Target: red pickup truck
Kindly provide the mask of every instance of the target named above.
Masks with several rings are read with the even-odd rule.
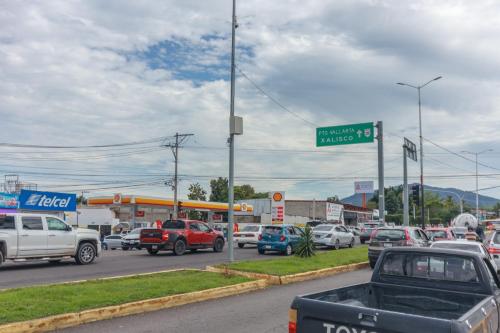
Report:
[[[140,247],[147,249],[148,253],[155,256],[160,250],[171,250],[176,255],[183,255],[188,250],[195,251],[198,249],[212,248],[216,252],[222,252],[225,243],[224,238],[222,233],[211,228],[203,222],[194,220],[166,220],[163,224],[161,229],[142,229],[140,236]]]

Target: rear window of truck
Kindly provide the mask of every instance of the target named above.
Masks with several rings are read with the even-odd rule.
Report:
[[[478,276],[473,261],[467,258],[426,255],[389,254],[388,254],[385,258],[380,270],[380,274],[418,278],[461,282],[474,283],[479,283]]]
[[[0,229],[15,229],[15,221],[14,216],[9,216],[3,215],[5,216],[0,216]]]
[[[179,220],[175,221],[169,220],[167,221],[165,221],[162,226],[163,229],[185,229],[186,226],[184,221]]]

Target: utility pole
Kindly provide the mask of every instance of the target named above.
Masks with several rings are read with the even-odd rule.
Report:
[[[174,180],[172,186],[173,191],[174,189],[174,210],[172,219],[175,220],[178,218],[178,163],[179,149],[180,145],[186,141],[188,137],[195,135],[193,134],[182,134],[176,133],[174,137],[175,137],[175,143],[169,143],[163,146],[170,147],[172,151],[174,158],[174,165],[175,163],[174,172]]]
[[[316,219],[316,202],[315,198],[313,198],[312,209],[312,220],[315,221]]]
[[[403,166],[404,168],[403,200],[403,226],[409,226],[409,210],[408,186],[407,163],[407,157],[408,157],[416,162],[417,160],[417,154],[416,145],[408,139],[404,138],[403,150],[404,160]]]
[[[378,121],[376,126],[377,128],[378,152],[378,175],[379,201],[378,205],[379,213],[379,221],[384,222],[385,220],[385,205],[384,182],[384,169],[383,146],[383,121]]]
[[[235,37],[236,29],[238,26],[236,16],[236,0],[233,0],[232,17],[232,32],[231,55],[231,77],[230,100],[229,136],[228,140],[229,146],[229,168],[228,191],[228,258],[230,262],[234,262],[234,246],[233,237],[234,215],[234,143],[235,135],[239,135],[243,134],[243,119],[234,115],[235,101]]]
[[[494,151],[491,149],[487,149],[479,152],[461,151],[464,153],[470,154],[475,156],[475,160],[476,186],[476,217],[479,223],[480,218],[479,211],[479,197],[478,178],[478,156],[484,153]]]

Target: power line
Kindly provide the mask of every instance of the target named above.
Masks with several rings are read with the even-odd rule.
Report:
[[[75,146],[66,146],[44,145],[23,144],[13,143],[0,143],[0,147],[5,147],[28,148],[51,149],[67,149],[90,148],[98,148],[117,147],[130,146],[146,144],[150,143],[161,142],[165,140],[170,137],[159,137],[155,138],[138,141],[135,141],[122,143],[99,145]]]
[[[246,75],[239,67],[240,66],[235,65],[235,66],[241,75],[253,86],[265,96],[267,97],[274,103],[282,109],[290,114],[306,123],[310,126],[314,128],[320,127],[318,125],[306,119],[295,112],[290,110],[276,99],[269,94],[263,89],[255,82]]]

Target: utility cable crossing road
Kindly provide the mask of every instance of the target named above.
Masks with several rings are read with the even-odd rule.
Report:
[[[112,333],[198,333],[202,332],[209,333],[229,332],[234,333],[288,333],[288,309],[293,299],[296,295],[313,293],[359,283],[367,282],[371,277],[371,270],[363,270],[345,273],[322,279],[281,286],[275,286],[261,291],[204,302],[138,315],[97,322],[73,328],[57,331],[63,333],[85,333],[89,332]]]

